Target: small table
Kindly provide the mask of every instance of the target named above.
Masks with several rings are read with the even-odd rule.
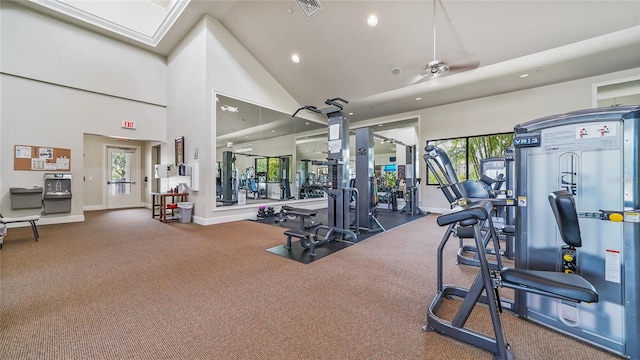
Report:
[[[168,205],[175,204],[179,202],[188,202],[188,193],[151,193],[152,197],[152,218],[158,217],[160,221],[165,222],[176,220],[178,219],[174,217],[167,218],[167,209],[169,209]],[[156,208],[160,210],[156,213]]]

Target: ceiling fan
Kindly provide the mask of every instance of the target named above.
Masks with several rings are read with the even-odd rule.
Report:
[[[470,70],[477,68],[480,64],[479,60],[468,59],[468,61],[459,63],[449,63],[443,60],[439,60],[437,57],[436,48],[436,22],[437,2],[440,2],[443,12],[447,15],[443,5],[442,6],[441,0],[433,0],[433,52],[434,56],[432,61],[425,65],[420,74],[423,78],[423,80],[438,77],[450,72],[460,72]],[[450,18],[448,22],[451,22]]]

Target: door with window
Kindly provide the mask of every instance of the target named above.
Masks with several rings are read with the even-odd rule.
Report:
[[[140,187],[139,170],[138,166],[139,162],[139,150],[136,148],[108,147],[106,163],[107,167],[106,171],[107,179],[107,207],[108,209],[140,206]]]

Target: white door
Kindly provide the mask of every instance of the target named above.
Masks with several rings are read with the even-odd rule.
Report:
[[[133,207],[140,206],[140,187],[139,170],[138,166],[139,160],[139,152],[137,148],[107,147],[106,171],[107,185],[107,209]]]

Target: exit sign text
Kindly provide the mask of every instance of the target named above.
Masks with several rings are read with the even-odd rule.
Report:
[[[136,129],[136,125],[135,122],[131,121],[122,121],[122,128],[129,129]]]

